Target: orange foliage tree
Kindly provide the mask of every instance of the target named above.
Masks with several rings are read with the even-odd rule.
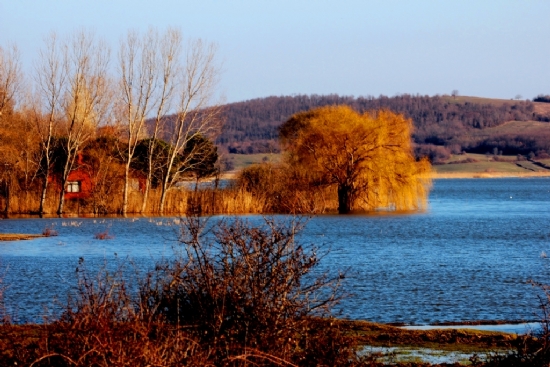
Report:
[[[399,114],[384,110],[360,114],[347,106],[329,106],[295,114],[280,127],[281,143],[286,152],[288,163],[301,173],[302,177],[312,186],[329,185],[337,185],[339,214],[359,209],[368,210],[384,209],[403,210],[420,209],[425,207],[431,182],[429,178],[430,164],[426,159],[415,160],[412,149],[411,135],[412,121]]]

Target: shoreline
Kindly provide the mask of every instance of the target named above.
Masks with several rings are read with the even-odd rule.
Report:
[[[526,172],[472,172],[440,172],[434,171],[429,177],[432,179],[444,179],[475,178],[527,178],[546,177],[550,177],[550,171]],[[229,180],[233,180],[237,178],[239,173],[238,171],[230,171],[221,174],[219,179]],[[213,181],[215,179],[205,179],[203,182]]]
[[[550,177],[550,170],[545,172],[529,172],[521,173],[499,172],[440,172],[442,173],[435,172],[430,175],[430,179],[456,179],[489,178],[531,178]]]

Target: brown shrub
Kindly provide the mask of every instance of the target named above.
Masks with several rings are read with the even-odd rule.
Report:
[[[356,344],[340,330],[340,326],[329,319],[332,306],[343,296],[340,287],[343,274],[331,276],[314,271],[320,261],[317,247],[299,244],[295,237],[305,224],[302,220],[280,223],[267,219],[256,227],[235,218],[211,225],[197,216],[184,219],[180,253],[172,260],[161,263],[134,283],[129,281],[128,272],[122,267],[112,273],[104,269],[94,277],[90,276],[82,258],[77,269],[78,285],[61,318],[40,326],[4,326],[0,333],[0,365],[61,366],[270,366],[352,365],[360,360],[356,355]]]

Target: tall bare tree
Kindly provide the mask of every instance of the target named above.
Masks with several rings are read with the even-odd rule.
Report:
[[[42,169],[43,180],[38,213],[43,214],[53,159],[53,140],[57,127],[61,120],[62,110],[62,100],[67,79],[67,52],[55,33],[51,33],[45,40],[44,48],[40,50],[38,62],[35,67],[35,83],[37,86],[37,92],[40,101],[34,114],[38,133],[40,137],[41,147]]]
[[[154,168],[153,166],[155,159],[154,154],[157,140],[163,129],[164,116],[171,110],[177,84],[176,77],[180,71],[180,62],[182,43],[182,38],[181,33],[178,29],[169,28],[164,34],[159,44],[159,58],[157,61],[161,66],[160,75],[159,90],[156,97],[156,111],[150,133],[151,138],[149,142],[147,157],[147,177],[144,192],[141,212],[145,211]]]
[[[158,77],[156,56],[158,40],[158,35],[151,28],[143,39],[137,32],[129,32],[125,39],[121,41],[119,52],[119,73],[121,121],[125,138],[125,145],[121,155],[124,162],[124,180],[122,213],[126,215],[128,207],[128,197],[131,163],[139,140],[145,137],[146,131],[145,121],[153,106],[153,97]]]
[[[181,35],[178,30],[170,28],[162,34],[152,28],[143,36],[133,32],[129,32],[126,38],[121,42],[119,54],[120,90],[120,100],[122,115],[120,119],[122,123],[125,137],[124,151],[122,155],[125,165],[125,181],[123,193],[123,214],[127,214],[131,162],[136,150],[139,140],[148,137],[147,168],[147,175],[141,211],[145,212],[150,185],[152,178],[155,147],[157,139],[161,133],[164,115],[170,110],[176,85],[176,76],[179,68],[181,49]],[[145,120],[152,116],[152,123],[148,127]]]
[[[16,98],[21,89],[23,81],[23,75],[21,70],[20,55],[18,49],[15,45],[11,45],[5,50],[0,46],[0,119],[4,114],[8,113],[8,109],[15,109]]]
[[[74,35],[66,44],[63,50],[65,53],[67,82],[63,87],[62,107],[65,119],[61,126],[60,132],[63,136],[62,145],[65,154],[63,168],[60,179],[61,189],[57,214],[62,214],[64,207],[64,191],[69,173],[72,171],[81,148],[95,133],[96,129],[107,113],[111,100],[109,93],[108,65],[110,52],[106,45],[102,41],[97,41],[92,33],[81,31]]]
[[[5,205],[4,210],[7,214],[9,210],[11,185],[14,179],[14,173],[19,161],[19,153],[17,147],[17,128],[18,116],[16,116],[16,107],[23,82],[23,75],[21,71],[20,56],[18,49],[14,44],[5,49],[0,46],[0,184],[5,197]]]
[[[198,136],[212,137],[219,132],[221,124],[219,107],[212,104],[213,98],[219,75],[219,69],[215,59],[216,53],[216,46],[212,44],[205,44],[201,39],[189,42],[182,71],[180,75],[176,116],[169,134],[169,149],[163,169],[164,169],[159,207],[159,212],[163,213],[167,193],[184,173],[194,170],[194,166],[200,164],[201,160],[198,152],[203,150],[201,146],[185,151],[190,142]]]

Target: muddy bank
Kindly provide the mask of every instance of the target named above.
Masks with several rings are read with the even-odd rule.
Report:
[[[0,233],[0,241],[10,241],[29,240],[43,237],[47,237],[45,235],[41,234],[16,234],[4,233]]]
[[[348,321],[344,320],[340,321],[342,328],[354,336],[362,345],[381,346],[411,346],[431,348],[434,347],[443,348],[445,347],[462,350],[466,349],[472,351],[492,349],[511,349],[513,342],[519,337],[515,334],[471,329],[444,329],[412,330],[384,324],[380,324],[363,321]]]

